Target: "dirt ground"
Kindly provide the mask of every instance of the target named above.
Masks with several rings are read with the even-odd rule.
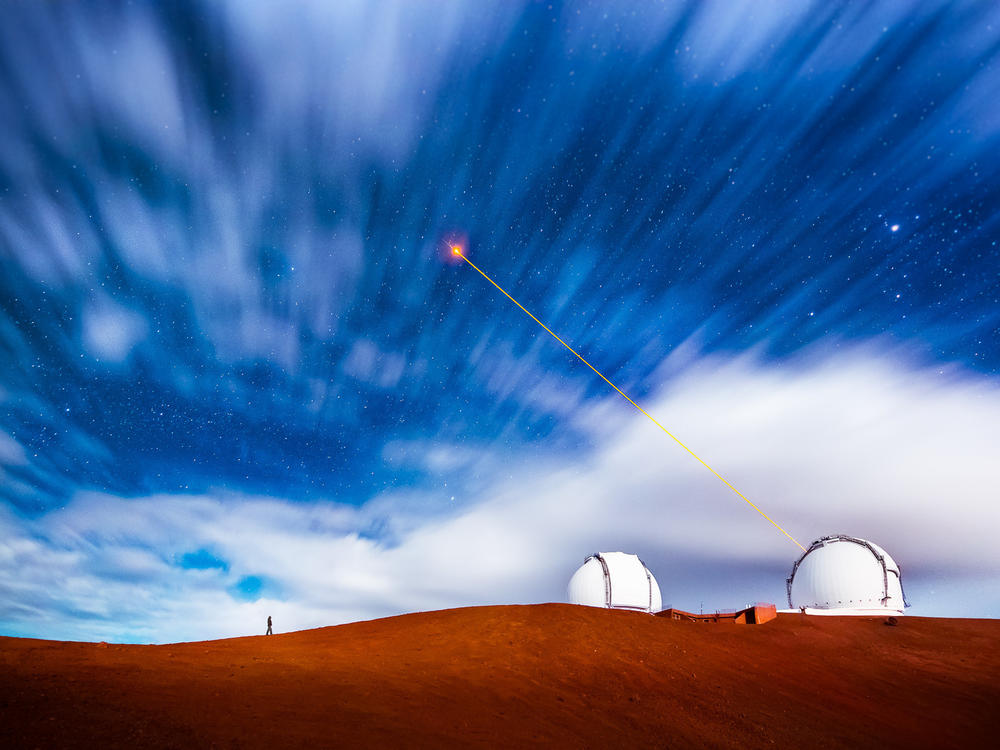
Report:
[[[894,628],[881,619],[784,616],[762,626],[679,622],[637,613],[548,604],[471,608],[424,613],[287,634],[158,646],[88,644],[0,638],[0,746],[7,748],[120,748],[454,747],[943,747],[994,746],[1000,733],[1000,621],[902,617]]]

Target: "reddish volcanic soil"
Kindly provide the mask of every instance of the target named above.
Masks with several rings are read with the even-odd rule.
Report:
[[[549,604],[474,608],[425,613],[273,636],[159,646],[111,645],[0,638],[0,745],[4,748],[143,747],[218,748],[524,746],[591,747],[758,747],[924,747],[995,746],[1000,728],[1000,620],[901,618],[896,628],[879,619],[785,616],[761,626],[680,622],[634,613]]]

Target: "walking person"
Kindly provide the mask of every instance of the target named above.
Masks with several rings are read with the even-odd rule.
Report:
[[[267,628],[266,635],[271,635],[273,634],[272,629],[272,620],[271,616],[268,616],[267,621]]]

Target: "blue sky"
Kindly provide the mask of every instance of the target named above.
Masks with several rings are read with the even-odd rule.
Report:
[[[914,614],[1000,617],[1000,555],[995,550],[1000,347],[1000,13],[993,3],[720,3],[347,2],[333,3],[9,4],[0,34],[0,577],[0,633],[60,638],[160,641],[255,633],[269,613],[282,630],[445,606],[561,600],[570,574],[591,551],[619,549],[640,554],[657,576],[667,604],[708,609],[781,598],[797,549],[467,266],[447,262],[446,244],[459,237],[472,260],[803,543],[837,532],[872,538],[899,561]]]

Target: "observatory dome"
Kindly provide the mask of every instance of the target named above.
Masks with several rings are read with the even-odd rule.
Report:
[[[814,541],[803,555],[797,560],[787,581],[788,600],[790,607],[814,614],[861,615],[902,614],[906,604],[902,587],[899,567],[881,547],[869,541],[845,535],[833,535]]]
[[[573,575],[568,586],[568,598],[571,603],[589,606],[633,610],[654,613],[662,608],[661,592],[653,575],[636,555],[620,552],[594,553],[586,559],[583,564]]]

